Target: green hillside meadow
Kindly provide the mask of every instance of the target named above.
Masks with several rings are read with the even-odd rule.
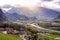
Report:
[[[0,33],[0,40],[24,40],[16,35],[6,34],[5,34]]]

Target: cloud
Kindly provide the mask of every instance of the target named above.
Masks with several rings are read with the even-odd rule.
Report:
[[[25,6],[26,7],[30,7],[28,8],[33,9],[37,7],[44,7],[49,8],[54,10],[58,10],[59,12],[60,8],[60,0],[0,0],[0,6],[2,6],[6,4],[8,4],[14,6],[18,6],[16,5],[24,7]]]
[[[52,0],[41,0],[44,1],[54,1]]]
[[[44,7],[51,9],[58,11],[60,11],[60,0],[55,0],[48,2],[49,1],[41,2],[41,5],[38,5]]]
[[[34,6],[40,1],[38,0],[0,0],[0,6],[7,4],[13,5],[13,6],[18,4],[22,6]]]

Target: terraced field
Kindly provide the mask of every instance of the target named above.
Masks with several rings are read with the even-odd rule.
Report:
[[[6,34],[5,34],[0,33],[0,40],[24,40],[16,35]]]

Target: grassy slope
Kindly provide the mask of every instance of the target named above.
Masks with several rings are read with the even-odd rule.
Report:
[[[41,38],[48,38],[49,39],[60,38],[60,35],[48,34],[38,34],[38,40]]]
[[[16,35],[6,34],[5,34],[0,33],[0,40],[24,40]]]

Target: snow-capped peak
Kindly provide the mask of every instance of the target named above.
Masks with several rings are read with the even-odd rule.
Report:
[[[3,10],[7,12],[8,11],[12,9],[13,8],[0,8]]]

